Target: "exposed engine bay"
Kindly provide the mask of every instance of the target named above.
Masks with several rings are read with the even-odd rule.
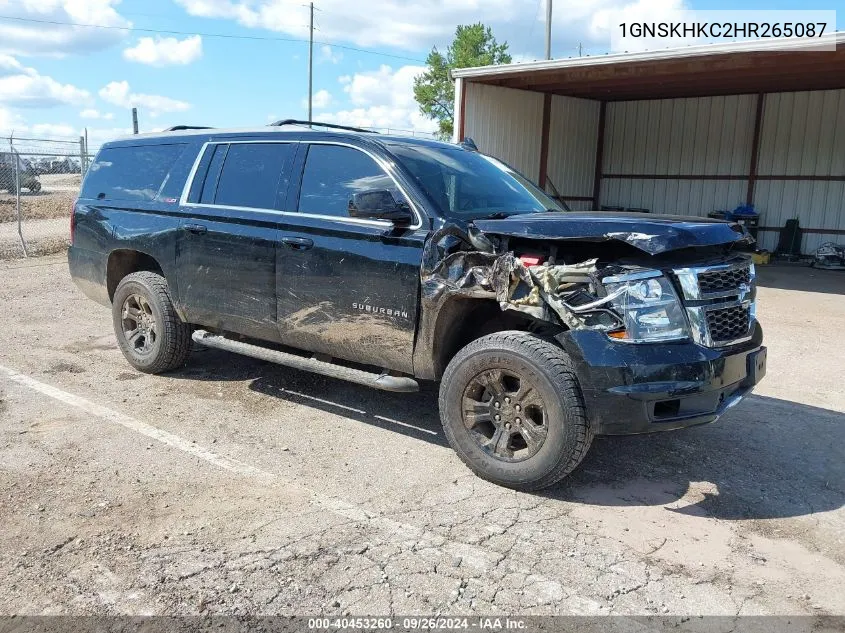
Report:
[[[589,227],[574,225],[576,232],[561,235],[559,218],[556,222],[515,223],[513,234],[492,231],[507,229],[508,220],[487,220],[470,223],[466,230],[456,226],[447,226],[433,235],[426,250],[422,269],[423,301],[434,302],[455,294],[479,298],[495,298],[502,310],[518,312],[534,320],[569,329],[589,328],[605,331],[612,338],[634,342],[674,340],[688,338],[690,334],[680,295],[682,278],[663,274],[668,270],[682,270],[690,266],[731,265],[748,260],[736,251],[737,246],[753,243],[752,239],[741,226],[722,223],[701,222],[712,231],[693,230],[677,223],[652,222],[653,226],[638,226],[626,232],[613,225],[607,233],[597,233],[595,223]],[[687,233],[696,236],[694,240],[685,240]],[[572,228],[568,218],[562,221]]]

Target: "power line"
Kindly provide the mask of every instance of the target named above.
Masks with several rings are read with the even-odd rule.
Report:
[[[126,31],[127,32],[140,32],[158,34],[191,36],[196,35],[212,38],[233,39],[263,41],[271,41],[307,43],[309,39],[299,38],[288,38],[273,36],[257,36],[171,30],[91,24],[78,23],[0,15],[0,19],[43,24]],[[415,58],[365,49],[323,41],[313,40],[317,44],[326,45],[345,50],[385,57],[424,63],[423,59]]]

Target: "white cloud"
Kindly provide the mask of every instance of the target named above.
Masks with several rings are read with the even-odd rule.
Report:
[[[85,128],[62,122],[57,123],[41,121],[30,125],[20,116],[0,106],[0,134],[7,136],[13,132],[16,137],[31,137],[43,139],[53,139],[78,141],[79,137],[85,134]],[[89,127],[87,128],[89,143],[89,150],[93,152],[103,143],[118,137],[132,134],[132,129],[119,127],[105,128]],[[17,141],[16,145],[20,151],[45,151],[44,146],[32,141]],[[75,152],[76,145],[71,146]]]
[[[185,65],[192,63],[202,57],[202,38],[198,35],[193,35],[182,40],[172,37],[141,37],[136,45],[123,51],[123,57],[130,61],[156,66]]]
[[[90,101],[90,93],[70,84],[63,84],[50,77],[39,74],[34,68],[25,67],[12,56],[0,54],[0,103],[6,103],[21,107],[49,107],[65,104],[82,104]]]
[[[124,108],[137,107],[146,111],[150,116],[155,117],[161,113],[180,112],[190,109],[191,105],[186,102],[163,96],[131,92],[128,81],[113,81],[99,91],[99,96],[108,103]]]
[[[319,110],[327,108],[334,101],[332,95],[326,89],[322,89],[314,93],[312,101],[313,108]],[[301,101],[303,109],[307,109],[308,102],[307,97]]]
[[[46,55],[57,56],[101,50],[123,40],[127,35],[126,31],[113,28],[92,28],[59,23],[94,24],[112,27],[132,27],[131,23],[120,15],[115,8],[120,0],[16,0],[12,2],[0,2],[4,17],[13,19],[0,20],[0,52],[18,55]]]
[[[78,138],[79,134],[79,130],[74,126],[64,123],[57,124],[47,123],[40,123],[28,127],[28,133],[41,138],[67,138],[69,137]]]
[[[357,73],[351,76],[343,76],[338,79],[348,96],[353,108],[320,115],[321,120],[360,127],[400,130],[430,133],[437,131],[437,123],[423,116],[420,112],[413,96],[413,79],[425,69],[419,66],[403,66],[394,71],[390,66],[383,65],[376,71]]]
[[[25,127],[25,121],[20,115],[0,106],[0,134],[7,135],[11,132]]]
[[[536,0],[408,0],[387,3],[382,0],[320,0],[318,40],[351,43],[366,48],[383,47],[413,51],[425,50],[435,45],[441,48],[450,42],[457,24],[472,24],[481,20],[491,26],[497,39],[510,42],[511,50],[521,53],[525,59],[542,58],[544,50],[544,3]],[[660,15],[665,7],[683,6],[683,0],[555,0],[553,20],[553,52],[558,57],[576,56],[579,43],[589,52],[607,51],[610,46],[610,36],[607,26],[593,26],[593,17],[599,12],[617,12],[633,7],[637,18],[641,9],[652,15]],[[295,37],[308,38],[308,9],[301,0],[176,0],[190,15],[233,20],[246,27],[276,31]]]
[[[326,62],[330,63],[335,64],[339,63],[343,58],[343,54],[339,52],[335,52],[333,48],[329,45],[323,45],[320,50],[320,56],[317,62]]]
[[[79,114],[79,116],[84,119],[101,120],[110,120],[114,119],[114,114],[109,112],[108,113],[102,112],[96,109],[89,109],[82,110]]]
[[[89,152],[94,152],[104,143],[118,138],[132,134],[132,129],[128,127],[113,127],[109,128],[88,128],[88,144]]]

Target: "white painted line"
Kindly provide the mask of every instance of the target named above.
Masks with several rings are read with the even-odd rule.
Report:
[[[438,435],[438,433],[429,429],[426,429],[393,419],[378,415],[373,415],[376,419],[397,425],[412,429],[424,433],[436,436]]]
[[[155,440],[204,460],[221,468],[246,476],[273,477],[270,473],[261,470],[239,461],[219,455],[194,443],[126,415],[27,376],[9,368],[0,365],[0,369],[12,381],[105,420],[115,423]]]
[[[306,487],[240,461],[222,456],[183,438],[109,408],[101,405],[0,365],[0,371],[12,381],[49,397],[189,454],[221,468],[244,476],[259,478],[265,482],[283,486],[286,490],[297,490],[309,496],[316,505],[339,516],[362,523],[367,523],[407,542],[413,542],[415,551],[431,548],[462,559],[462,563],[482,571],[488,571],[500,564],[501,554],[475,545],[449,540],[441,534],[375,514],[356,504],[334,497],[322,495]],[[566,612],[573,615],[594,615],[606,613],[597,601],[579,596],[559,582],[533,573],[533,569],[508,561],[505,566],[510,571],[529,576],[534,583],[542,583],[556,594],[566,595]]]
[[[299,392],[279,387],[279,391],[285,393],[301,398],[317,402],[358,414],[365,417],[369,414],[364,410],[351,407]],[[372,417],[379,420],[412,429],[424,433],[437,436],[437,432],[394,419],[378,415],[373,415]]]

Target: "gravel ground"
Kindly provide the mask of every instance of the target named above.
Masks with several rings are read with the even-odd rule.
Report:
[[[71,207],[78,194],[82,176],[78,174],[50,174],[39,176],[43,191],[36,194],[23,190],[20,197],[23,236],[30,256],[40,256],[52,254],[62,251],[68,247],[68,220]],[[16,198],[5,191],[0,191],[0,260],[22,258],[24,253],[18,236]]]
[[[845,614],[845,350],[838,335],[845,327],[845,274],[785,268],[761,270],[760,311],[770,351],[768,375],[756,393],[715,424],[673,434],[597,440],[582,467],[562,485],[543,494],[517,494],[471,476],[445,443],[438,421],[434,386],[412,395],[387,394],[216,351],[197,351],[185,369],[167,376],[142,376],[127,365],[114,344],[109,312],[84,298],[69,280],[63,258],[0,262],[0,490],[0,570],[0,614],[504,614]]]
[[[69,227],[67,218],[56,219],[34,220],[25,222],[21,227],[27,250],[27,256],[34,257],[53,254],[66,250],[69,245]],[[24,257],[24,253],[16,222],[0,223],[0,260],[16,259]]]

